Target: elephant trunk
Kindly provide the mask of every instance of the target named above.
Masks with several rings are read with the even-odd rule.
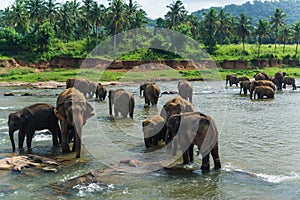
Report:
[[[14,135],[14,130],[9,129],[9,135],[12,146],[13,153],[14,151],[15,153],[15,148]]]
[[[74,142],[76,153],[76,158],[80,158],[81,150],[82,131],[83,125],[83,115],[78,112],[74,112],[73,115],[74,131]],[[73,145],[73,149],[74,151],[74,147]]]
[[[109,98],[108,96],[109,100],[109,114],[112,115],[112,99],[110,98],[112,98],[109,92]]]

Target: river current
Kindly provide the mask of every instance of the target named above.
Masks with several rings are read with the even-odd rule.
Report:
[[[166,161],[169,157],[164,148],[145,150],[141,122],[151,116],[159,113],[165,101],[177,95],[162,95],[156,108],[144,108],[144,100],[139,95],[139,84],[108,86],[108,89],[123,88],[133,93],[135,97],[135,106],[134,119],[121,119],[108,116],[108,99],[103,102],[96,102],[92,99],[88,100],[95,109],[95,115],[84,125],[82,159],[74,160],[74,154],[64,155],[52,149],[51,136],[42,131],[35,134],[32,146],[32,153],[50,157],[73,159],[73,164],[60,167],[57,173],[47,173],[37,170],[25,169],[23,173],[13,172],[4,170],[0,171],[0,199],[7,199],[109,199],[225,199],[300,199],[300,125],[300,89],[294,91],[289,86],[281,93],[276,93],[274,100],[251,101],[249,96],[239,95],[239,88],[225,88],[225,81],[199,82],[192,82],[194,88],[193,103],[196,110],[212,116],[216,122],[219,132],[219,151],[223,169],[203,174],[200,169],[201,163],[201,156],[196,156],[193,165],[180,167],[169,170],[163,168],[159,165],[155,167],[136,167],[130,166],[109,171],[103,178],[103,183],[78,184],[61,193],[51,190],[51,185],[58,183],[67,184],[71,179],[88,173],[93,170],[106,170],[108,166],[112,167],[126,159],[134,159],[144,163],[158,163]],[[11,146],[8,134],[7,118],[10,113],[35,103],[42,102],[55,105],[57,95],[64,89],[35,89],[23,87],[0,87],[0,159],[11,155]],[[176,90],[177,82],[156,82],[162,92]],[[15,93],[15,96],[3,96],[7,92]],[[30,93],[34,96],[20,96],[24,93]]]

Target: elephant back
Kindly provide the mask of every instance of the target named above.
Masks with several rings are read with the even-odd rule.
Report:
[[[57,99],[56,104],[57,109],[59,110],[58,108],[63,106],[65,103],[77,101],[75,102],[86,102],[86,100],[82,93],[80,91],[73,87],[72,87],[65,90],[61,93],[60,94]]]

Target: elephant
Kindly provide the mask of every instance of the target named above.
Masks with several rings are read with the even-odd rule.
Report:
[[[257,81],[252,81],[250,85],[250,99],[252,99],[252,97],[255,87],[260,86],[267,86],[271,87],[275,92],[275,86],[273,82],[268,80],[261,80]]]
[[[231,87],[234,83],[237,87],[238,86],[239,80],[235,75],[229,74],[231,75],[226,75],[226,87],[229,81],[229,86]]]
[[[193,112],[194,110],[192,103],[178,95],[178,96],[169,100],[164,104],[160,114],[167,122],[168,117],[174,114],[178,114],[186,112]]]
[[[283,84],[283,88],[286,89],[286,85],[292,85],[294,91],[295,90],[297,89],[295,82],[295,79],[291,77],[284,77]]]
[[[271,80],[270,77],[265,73],[263,72],[259,72],[255,74],[253,78],[257,81],[260,80]]]
[[[248,80],[243,80],[245,81],[241,81],[240,84],[240,93],[241,95],[243,89],[244,95],[248,95],[247,94],[248,89],[250,92],[250,86],[251,82]]]
[[[107,91],[105,87],[100,83],[98,83],[96,90],[96,99],[99,99],[100,101],[104,101],[107,94]]]
[[[274,98],[274,89],[270,88],[272,87],[266,86],[257,86],[256,88],[255,86],[254,95],[254,100],[257,95],[257,99],[263,99],[264,95],[265,96],[268,98]]]
[[[184,81],[179,81],[178,84],[178,89],[179,95],[185,99],[190,101],[192,103],[193,87],[191,83]]]
[[[161,141],[165,141],[166,135],[165,136],[166,132],[165,120],[162,116],[158,115],[155,115],[150,118],[143,121],[142,124],[144,136],[144,140],[146,148],[149,148],[150,146],[154,146],[158,145],[158,141],[163,140]]]
[[[116,90],[110,90],[109,93],[108,97],[109,99],[109,114],[112,115],[112,107],[114,104],[114,113],[117,118],[119,111],[124,119],[125,118],[128,116],[129,113],[130,118],[133,118],[134,109],[135,101],[134,96],[129,92],[123,89],[118,89]]]
[[[26,135],[27,148],[31,148],[32,139],[34,134],[36,130],[40,130],[47,129],[52,133],[52,138],[53,146],[57,147],[61,140],[61,133],[57,118],[54,113],[54,106],[47,104],[43,103],[39,103],[24,108],[21,110],[10,114],[8,118],[9,134],[13,152],[15,152],[14,133],[17,130],[19,130],[19,149],[23,149],[23,143]]]
[[[244,76],[238,78],[239,82],[246,81],[250,81],[250,79],[248,77]]]
[[[92,106],[88,103],[83,95],[78,89],[72,87],[67,89],[60,93],[58,97],[56,102],[55,115],[60,119],[62,136],[62,152],[70,152],[69,146],[70,136],[70,132],[74,134],[74,142],[73,146],[72,151],[76,151],[76,158],[80,158],[81,154],[81,149],[82,131],[83,127],[86,123],[87,119],[88,119],[94,115]]]
[[[272,81],[276,86],[277,90],[281,91],[282,90],[282,86],[284,78],[286,74],[287,73],[283,72],[279,71],[278,73],[277,71],[272,79]]]
[[[204,171],[209,171],[210,169],[209,154],[211,154],[214,160],[214,169],[216,170],[221,168],[221,164],[218,151],[218,130],[214,121],[211,117],[200,112],[186,112],[188,113],[176,114],[170,116],[166,123],[167,131],[166,135],[169,137],[169,141],[173,139],[174,144],[172,148],[173,152],[173,155],[176,155],[177,149],[177,142],[179,143],[181,151],[182,151],[183,163],[187,164],[194,161],[194,145],[197,145],[198,149],[202,156],[202,164],[201,169]]]
[[[97,89],[98,83],[93,81],[89,81],[89,96],[91,99],[94,95],[95,93],[96,95],[96,91]]]
[[[148,83],[141,84],[140,87],[140,95],[141,97],[144,96],[144,92],[147,85],[152,84],[156,84],[153,82],[146,82]]]
[[[160,93],[160,88],[154,83],[150,83],[148,84],[147,84],[144,90],[145,105],[146,105],[150,106],[150,102],[153,107],[153,105],[157,105],[158,100]]]
[[[88,93],[89,95],[90,93],[90,82],[88,80],[81,78],[71,78],[67,79],[66,83],[66,87],[67,89],[73,87],[74,87],[79,90],[79,91],[83,93],[84,97],[86,97]]]

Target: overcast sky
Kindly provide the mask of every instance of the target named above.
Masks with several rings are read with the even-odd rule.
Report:
[[[168,10],[166,6],[171,4],[171,3],[177,1],[175,0],[133,0],[136,2],[140,5],[141,5],[142,9],[146,11],[146,12],[150,18],[155,19],[159,17],[163,17],[167,12]],[[222,6],[230,4],[242,4],[248,1],[252,2],[252,0],[182,0],[183,4],[185,7],[189,12],[190,13],[199,10],[203,8],[208,8],[214,6]],[[3,9],[2,10],[12,4],[13,4],[14,0],[0,0],[0,9]],[[103,4],[107,7],[107,0],[95,0],[99,3]],[[64,2],[67,0],[55,0],[58,2]],[[128,2],[128,0],[124,1]]]

